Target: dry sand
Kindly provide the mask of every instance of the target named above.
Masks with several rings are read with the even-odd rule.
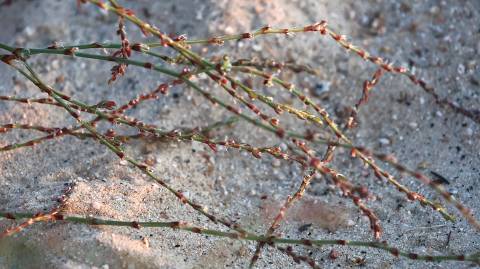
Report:
[[[434,86],[439,94],[469,109],[480,107],[480,1],[335,1],[317,0],[189,1],[128,1],[127,5],[167,32],[186,34],[190,39],[227,33],[243,32],[270,24],[277,27],[300,26],[326,19],[332,27],[371,52],[400,64],[413,66],[416,73]],[[65,137],[34,147],[0,154],[0,209],[21,212],[39,212],[50,208],[66,183],[76,183],[66,211],[70,214],[90,215],[127,220],[183,220],[209,227],[221,229],[181,204],[171,195],[132,167],[120,163],[115,155],[94,141]],[[163,229],[135,229],[111,227],[96,227],[64,223],[36,224],[12,237],[0,241],[0,268],[246,268],[256,244]],[[472,121],[436,105],[431,97],[402,77],[386,75],[372,93],[370,103],[360,112],[360,127],[349,134],[356,143],[379,151],[395,153],[401,162],[411,167],[422,166],[425,173],[437,172],[450,180],[447,189],[472,209],[475,216],[480,217],[480,127]],[[214,153],[198,143],[149,143],[135,142],[128,146],[129,153],[141,160],[152,160],[159,176],[217,214],[233,219],[252,231],[262,233],[267,229],[274,209],[295,190],[301,179],[302,172],[298,166],[277,161],[267,157],[260,161],[246,154],[231,150]],[[375,70],[374,66],[346,53],[331,40],[317,34],[288,37],[278,36],[233,43],[223,48],[210,48],[210,52],[244,58],[261,55],[282,60],[296,60],[320,69],[320,76],[300,75],[294,82],[303,88],[319,88],[318,83],[329,89],[316,98],[336,120],[344,120],[345,110],[359,98],[362,84]],[[367,185],[376,196],[368,204],[378,215],[384,230],[382,238],[404,250],[425,254],[472,253],[480,250],[480,235],[463,220],[450,224],[430,209],[408,201],[390,186],[377,180],[339,148],[334,164],[345,174]],[[0,41],[15,46],[44,47],[56,40],[68,44],[115,41],[116,16],[99,13],[94,7],[83,7],[79,13],[73,1],[20,1],[0,7]],[[166,77],[130,67],[126,75],[112,85],[107,85],[111,64],[59,56],[34,56],[30,61],[45,80],[64,92],[88,103],[111,98],[121,103],[158,85]],[[368,222],[347,199],[340,197],[337,191],[318,177],[307,193],[305,199],[280,229],[285,237],[334,238],[372,240]],[[200,126],[209,121],[224,119],[229,114],[221,109],[213,108],[191,89],[178,87],[167,97],[145,103],[131,114],[167,129]],[[469,263],[428,263],[399,259],[381,251],[335,246],[341,257],[333,261],[327,257],[333,247],[315,248],[294,247],[297,251],[314,259],[324,268],[355,267],[351,260],[364,257],[366,268],[467,268]],[[53,127],[74,124],[70,117],[61,110],[40,105],[22,105],[0,102],[0,124],[14,122],[31,123]],[[36,88],[7,66],[0,65],[0,95],[41,96]],[[254,145],[272,145],[277,142],[268,134],[241,123],[232,129],[215,132],[222,136],[237,137]],[[274,249],[266,248],[257,268],[305,268]],[[441,199],[428,188],[405,176],[401,181],[433,200]],[[16,131],[0,137],[0,145],[32,138],[35,134]],[[291,100],[290,96],[269,87],[266,92],[284,102]],[[281,122],[292,128],[299,128],[301,123],[284,117]],[[133,26],[127,25],[130,40],[141,40]],[[12,221],[0,220],[0,229],[11,227]],[[64,82],[55,79],[63,74]]]

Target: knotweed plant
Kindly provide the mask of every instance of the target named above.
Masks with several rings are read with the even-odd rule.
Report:
[[[0,151],[25,150],[43,142],[69,136],[97,141],[99,147],[106,147],[122,161],[130,164],[167,190],[182,203],[204,216],[208,221],[225,226],[222,230],[196,226],[179,219],[162,222],[124,221],[96,216],[79,216],[66,214],[63,210],[72,187],[68,186],[58,205],[47,213],[29,212],[0,212],[1,217],[22,222],[4,231],[0,237],[10,236],[38,222],[68,222],[94,226],[99,225],[126,226],[135,229],[150,227],[179,230],[231,240],[251,241],[257,245],[248,264],[253,268],[266,247],[283,253],[298,263],[302,262],[316,268],[318,262],[309,257],[301,255],[294,249],[300,245],[313,248],[330,245],[380,249],[394,256],[412,260],[469,262],[480,263],[480,253],[458,253],[447,255],[423,255],[399,248],[382,239],[382,225],[376,213],[365,204],[372,192],[357,179],[347,177],[331,162],[338,148],[345,148],[352,159],[357,159],[378,178],[397,190],[408,199],[441,216],[447,221],[455,221],[455,214],[467,220],[475,230],[480,231],[480,223],[467,206],[447,191],[442,184],[426,175],[402,164],[391,154],[380,153],[356,144],[345,132],[358,126],[357,112],[368,103],[370,93],[386,73],[407,77],[412,85],[432,96],[436,103],[444,109],[480,123],[480,112],[466,109],[438,95],[433,88],[407,68],[395,65],[352,44],[325,21],[301,27],[277,29],[268,25],[252,32],[189,40],[184,35],[174,36],[165,34],[162,29],[144,21],[132,10],[125,8],[116,1],[80,0],[77,5],[94,5],[100,10],[118,15],[117,34],[120,42],[59,45],[55,44],[41,48],[20,48],[0,43],[2,63],[14,69],[35,85],[44,96],[40,98],[0,96],[3,102],[36,103],[61,109],[75,119],[77,125],[52,127],[14,122],[0,124],[0,132],[4,133],[19,129],[41,134],[37,138],[26,141],[1,143]],[[155,172],[151,164],[139,161],[140,157],[128,155],[125,149],[134,140],[160,140],[174,143],[195,141],[207,145],[214,153],[220,148],[246,152],[253,158],[262,159],[266,154],[290,165],[298,165],[304,173],[296,191],[287,197],[272,220],[269,228],[262,234],[255,233],[222,215],[211,213],[207,206],[196,202],[194,197],[176,189]],[[324,107],[292,83],[278,77],[274,70],[285,70],[296,74],[300,72],[315,73],[309,66],[272,60],[238,59],[225,55],[211,55],[207,58],[195,52],[199,47],[220,46],[227,42],[260,38],[274,35],[289,36],[295,34],[310,34],[329,39],[348,51],[378,67],[371,79],[364,81],[361,98],[351,106],[348,121],[336,123]],[[92,104],[75,98],[47,84],[29,63],[29,59],[45,53],[59,57],[73,57],[75,61],[101,61],[112,62],[111,75],[107,83],[114,85],[130,68],[144,68],[154,74],[160,73],[172,78],[152,87],[150,92],[138,96],[123,104],[119,104],[114,100],[98,100]],[[368,220],[373,239],[369,241],[357,241],[346,238],[333,239],[281,237],[277,232],[289,209],[301,199],[317,175],[332,183]],[[172,87],[189,87],[203,97],[206,102],[230,115],[228,119],[197,128],[187,128],[168,131],[127,114],[132,109],[145,107],[146,101],[167,95]],[[270,133],[289,147],[284,148],[274,145],[259,145],[233,138],[223,139],[212,137],[209,131],[234,124],[239,120]],[[405,185],[389,171],[395,170],[429,187],[457,209],[457,213],[449,212],[443,204],[429,199]],[[264,86],[288,92],[290,96],[303,104],[300,108],[268,95],[262,90],[244,80],[245,75],[260,81]],[[302,132],[283,126],[279,119],[280,114],[288,115],[302,124],[309,124],[322,132]],[[128,23],[133,25],[146,36],[156,38],[158,42],[129,41],[125,27]],[[215,89],[229,95],[230,99],[223,99],[213,90],[207,90],[209,83],[217,84]],[[110,128],[105,131],[97,127],[99,123],[109,124]],[[126,126],[135,132],[123,133],[119,126]],[[209,79],[205,86],[198,80],[199,75]],[[317,153],[322,146],[327,150],[321,155]],[[102,53],[107,49],[113,51],[108,55]],[[151,60],[138,60],[139,55]],[[332,260],[338,254],[330,253]]]

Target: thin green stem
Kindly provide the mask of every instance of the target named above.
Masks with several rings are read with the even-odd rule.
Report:
[[[361,247],[377,249],[385,251],[395,256],[399,256],[415,260],[419,260],[432,262],[447,261],[465,261],[479,263],[480,259],[479,253],[468,255],[423,255],[402,251],[385,243],[374,241],[365,241],[343,240],[334,239],[328,240],[302,239],[294,239],[271,236],[265,236],[253,234],[248,234],[241,236],[237,233],[203,228],[190,225],[188,223],[180,221],[160,222],[124,221],[92,217],[86,217],[56,214],[55,219],[61,221],[81,224],[94,225],[112,226],[140,228],[165,228],[176,229],[210,236],[257,242],[283,244],[311,246],[315,246],[319,247],[329,245],[333,245]],[[11,219],[21,219],[34,217],[36,213],[12,213],[1,211],[0,217]]]

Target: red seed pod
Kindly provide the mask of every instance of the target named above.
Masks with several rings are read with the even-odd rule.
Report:
[[[270,78],[265,79],[263,82],[264,85],[268,87],[270,87],[274,85],[272,81],[272,77],[268,77]]]
[[[329,254],[329,258],[333,260],[337,259],[339,257],[339,253],[334,249],[332,249]]]
[[[313,167],[318,169],[323,166],[322,161],[320,159],[316,158],[312,158],[310,162],[310,165]]]
[[[78,48],[74,47],[72,48],[66,49],[64,50],[64,54],[69,56],[73,56],[76,51],[78,51]]]
[[[306,32],[313,31],[318,31],[322,34],[325,34],[326,32],[326,21],[323,20],[323,21],[316,23],[315,24],[304,27],[304,31]]]
[[[124,12],[126,15],[131,16],[135,16],[135,14],[133,10],[129,9],[125,9]]]
[[[277,147],[272,147],[271,150],[272,153],[276,154],[280,154],[282,150],[281,149],[280,147],[276,146]]]
[[[277,130],[275,131],[276,135],[280,138],[283,138],[285,135],[285,130],[281,128],[277,128]]]
[[[379,57],[370,57],[370,60],[376,64],[381,65],[383,64],[383,60]]]
[[[165,95],[166,93],[167,95],[168,90],[168,86],[169,88],[168,84],[164,84],[166,83],[159,85],[155,91],[156,92],[160,92],[160,93]]]
[[[262,33],[265,33],[271,30],[271,26],[267,25],[268,26],[263,27],[261,30]]]
[[[181,134],[180,131],[175,129],[175,130],[170,131],[167,135],[168,137],[173,138],[177,137]]]
[[[421,195],[416,194],[418,193],[412,192],[408,192],[407,194],[407,198],[412,201],[418,200],[420,196]]]
[[[291,91],[295,88],[293,84],[291,83],[285,82],[281,84],[283,85],[282,86],[286,89],[290,91]]]
[[[255,114],[259,115],[257,114],[260,114],[260,111],[254,104],[248,103],[247,104],[247,105],[251,111],[252,110]]]
[[[135,51],[139,51],[139,52],[145,49],[146,49],[146,45],[145,45],[141,43],[136,43],[132,45],[131,48],[131,49]]]
[[[72,116],[73,117],[76,119],[79,119],[80,117],[80,115],[76,112],[72,112],[74,111],[70,112],[70,113]]]
[[[382,68],[388,72],[391,72],[393,70],[393,66],[392,65],[388,63],[385,63],[381,65]]]
[[[124,44],[122,48],[122,52],[126,58],[130,57],[131,55],[131,46],[130,48],[128,40],[124,40],[123,42],[122,40],[122,44]]]
[[[10,65],[13,61],[17,59],[17,56],[13,55],[4,55],[1,57],[1,61],[2,61],[7,64]]]
[[[210,147],[216,154],[217,150],[216,144],[212,143],[207,141],[208,142],[206,142],[209,147]]]
[[[355,189],[358,194],[359,194],[361,198],[367,198],[369,194],[367,187],[363,186],[360,186]]]
[[[224,75],[225,73],[223,69],[223,68],[222,64],[219,63],[215,65],[215,70],[221,74]]]
[[[227,107],[227,111],[228,110],[236,114],[240,114],[240,110],[237,108],[230,105],[227,105],[226,109]]]
[[[105,132],[105,136],[112,138],[116,136],[116,134],[114,130],[112,129],[108,129],[106,133]]]
[[[219,82],[221,85],[225,85],[228,84],[228,79],[224,77],[221,77]]]
[[[215,37],[211,38],[208,42],[211,44],[218,45],[223,45],[224,43],[224,42],[221,38]]]
[[[252,155],[256,158],[260,159],[261,157],[261,153],[259,149],[257,148],[253,148],[251,152]]]
[[[58,49],[60,47],[58,43],[59,42],[54,41],[52,45],[48,46],[47,49]]]
[[[367,54],[366,53],[364,50],[360,49],[357,51],[357,53],[360,57],[365,59]]]
[[[237,85],[233,79],[231,82],[230,80],[231,87],[234,91],[235,89],[236,91]]]
[[[186,67],[185,66],[182,70],[181,75],[183,76],[189,74],[191,72],[190,68]]]
[[[108,101],[103,101],[98,104],[97,103],[97,107],[101,108],[105,108],[106,109],[111,110],[116,106],[116,102],[111,100],[106,100]]]
[[[234,148],[238,148],[236,149],[240,148],[240,144],[236,143],[233,139],[231,140],[229,140],[230,146]]]
[[[391,254],[397,257],[399,256],[399,250],[396,248],[391,248],[390,250]]]
[[[407,68],[401,67],[394,67],[393,70],[394,72],[401,73],[405,73],[409,70]]]
[[[63,135],[64,131],[62,129],[56,128],[53,133],[55,135],[53,136],[58,136]]]
[[[251,33],[244,33],[240,36],[244,39],[249,39],[254,37],[255,36]]]
[[[131,224],[132,227],[136,229],[140,229],[141,228],[140,224],[136,221],[133,221]]]
[[[121,159],[124,159],[125,158],[125,154],[123,152],[119,151],[120,152],[116,152],[117,156]]]
[[[32,141],[30,141],[24,144],[27,146],[33,146],[38,142]]]
[[[139,163],[141,164],[138,164],[138,168],[142,170],[147,170],[148,169],[148,165],[143,163]]]
[[[148,62],[147,61],[144,65],[144,68],[151,69],[153,69],[154,65],[152,63]]]
[[[184,34],[178,36],[174,38],[172,39],[177,42],[186,41],[187,39],[186,35]]]
[[[177,195],[180,200],[183,204],[186,204],[187,203],[187,199],[184,195],[183,193],[179,192],[178,191],[178,195]]]
[[[138,99],[139,98],[130,100],[128,104],[131,106],[134,106],[138,104]]]

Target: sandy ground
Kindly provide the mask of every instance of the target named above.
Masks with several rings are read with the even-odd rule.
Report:
[[[167,32],[186,34],[191,38],[248,31],[269,24],[276,27],[301,26],[326,19],[333,28],[348,36],[357,44],[396,63],[412,67],[418,75],[434,85],[438,93],[469,109],[478,108],[480,103],[480,1],[327,1],[323,0],[231,1],[128,1],[127,5]],[[65,183],[76,183],[66,211],[71,214],[91,215],[128,220],[183,220],[208,227],[221,229],[178,202],[173,196],[129,166],[119,162],[115,155],[94,141],[66,137],[34,147],[0,154],[0,210],[39,212],[54,206],[53,198],[60,195]],[[168,230],[95,227],[63,223],[37,224],[12,237],[0,241],[0,268],[246,268],[255,244]],[[433,171],[446,177],[450,183],[446,188],[472,209],[475,216],[480,216],[480,128],[473,121],[437,106],[431,97],[402,77],[386,75],[375,89],[370,102],[361,112],[359,128],[349,134],[357,143],[379,151],[395,153],[401,162],[413,168],[421,166],[426,175]],[[273,209],[295,190],[303,174],[298,166],[277,161],[267,157],[257,161],[250,155],[229,150],[213,154],[211,150],[197,143],[148,143],[136,142],[128,145],[129,153],[141,160],[152,160],[159,176],[197,201],[209,207],[213,213],[233,219],[253,232],[262,233],[268,228]],[[318,68],[320,76],[280,74],[285,78],[290,79],[325,106],[335,120],[345,121],[345,111],[360,96],[362,82],[373,74],[375,67],[342,50],[331,40],[314,35],[280,36],[233,43],[221,48],[210,48],[209,53],[241,58],[260,56],[283,60],[293,60]],[[430,209],[408,201],[390,186],[380,182],[339,148],[334,164],[345,174],[369,187],[376,197],[367,203],[378,215],[384,230],[382,238],[404,250],[425,254],[472,253],[480,250],[480,236],[463,219],[450,224]],[[21,1],[0,8],[0,41],[17,46],[44,47],[55,41],[71,44],[115,40],[116,16],[99,13],[95,8],[85,7],[79,13],[73,1]],[[88,103],[104,99],[113,99],[121,103],[158,85],[165,77],[130,67],[126,75],[112,85],[107,85],[111,64],[59,56],[34,56],[30,61],[43,78],[60,90]],[[333,238],[372,240],[367,221],[353,205],[319,177],[280,230],[285,237]],[[228,112],[210,106],[203,98],[190,89],[178,87],[169,96],[147,103],[132,111],[132,115],[166,128],[202,126],[208,121],[226,119]],[[328,255],[332,247],[314,248],[294,247],[299,253],[310,256],[325,268],[356,267],[351,260],[364,258],[366,268],[468,268],[468,263],[426,263],[399,259],[380,251],[346,247],[333,247],[341,255],[337,260],[329,260]],[[55,127],[73,124],[71,117],[61,110],[39,105],[29,106],[0,102],[0,124],[14,122],[29,123]],[[0,94],[39,97],[38,90],[5,65],[0,65]],[[215,132],[220,136],[235,137],[255,145],[272,145],[278,142],[269,134],[240,123],[234,128]],[[305,268],[274,249],[266,248],[257,268]],[[1,136],[0,145],[32,138],[35,134],[17,131]],[[435,201],[441,199],[429,189],[406,177],[401,181]],[[269,87],[264,91],[282,101],[300,105],[286,94]],[[302,123],[285,117],[280,120],[290,128],[302,128]],[[127,28],[131,41],[141,39],[129,24]],[[0,220],[1,230],[12,225],[12,221]],[[63,74],[65,80],[55,80]]]

